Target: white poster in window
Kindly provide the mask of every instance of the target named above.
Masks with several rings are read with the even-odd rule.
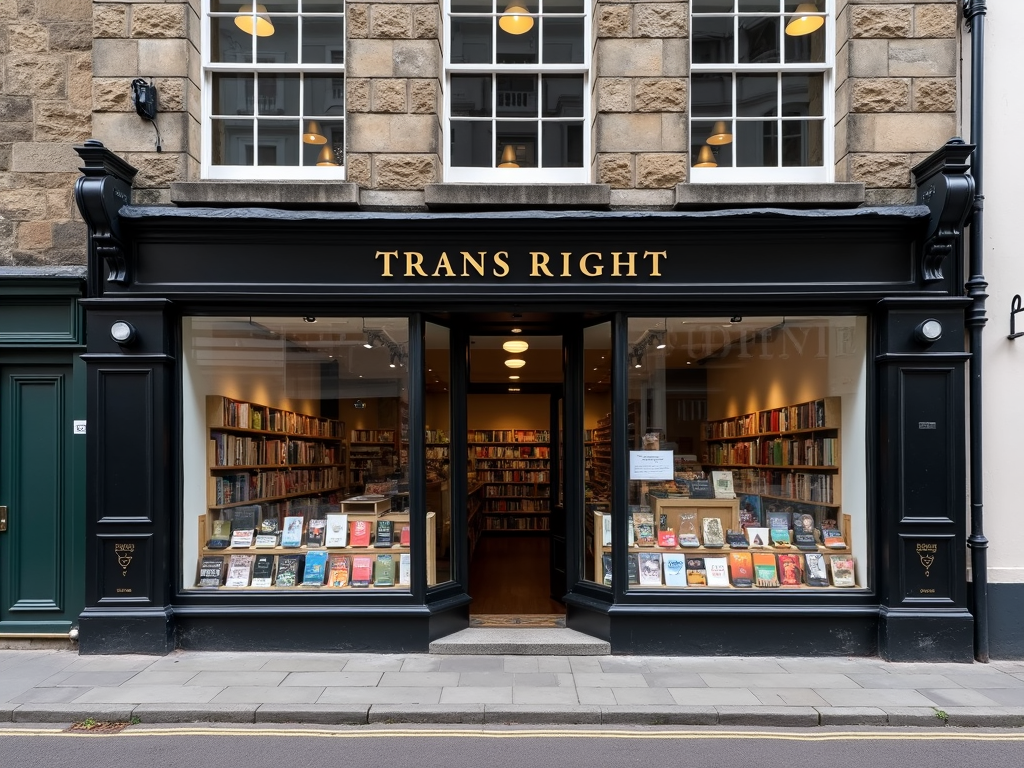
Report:
[[[630,451],[630,480],[673,480],[673,451]]]

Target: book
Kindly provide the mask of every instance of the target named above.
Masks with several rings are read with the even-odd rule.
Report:
[[[410,553],[401,553],[399,556],[399,568],[398,585],[403,586],[411,586],[411,557]]]
[[[711,480],[707,479],[688,479],[684,481],[689,493],[690,497],[694,499],[710,499],[715,498],[714,491]]]
[[[637,505],[632,511],[633,524],[635,529],[635,538],[637,546],[646,547],[654,546],[656,540],[653,514],[648,506],[644,505]]]
[[[409,525],[405,525],[401,527],[400,533],[399,542],[401,546],[410,546],[411,540],[411,530]]]
[[[329,547],[345,547],[347,543],[348,525],[347,514],[328,514],[326,517],[326,522],[324,546]]]
[[[265,554],[255,555],[255,557],[252,574],[251,586],[263,588],[271,587],[273,583],[274,567],[276,558],[272,555]]]
[[[704,547],[709,548],[722,548],[725,544],[724,534],[720,518],[708,517],[702,518],[703,540]]]
[[[729,554],[729,565],[731,581],[733,586],[742,588],[751,587],[753,583],[753,570],[752,555],[750,552],[736,551]]]
[[[395,577],[394,566],[394,560],[392,554],[378,554],[375,559],[374,570],[374,586],[387,587],[394,586]]]
[[[627,558],[627,583],[631,585],[639,585],[639,553],[628,553]]]
[[[700,547],[700,542],[697,533],[697,514],[694,512],[679,513],[678,538],[679,547]]]
[[[303,555],[299,554],[281,555],[278,557],[277,572],[275,585],[279,587],[293,587],[300,583],[300,576],[303,570]]]
[[[746,530],[751,548],[764,548],[769,546],[769,529],[761,527],[751,527]]]
[[[228,547],[231,539],[231,521],[224,519],[214,519],[211,524],[211,537],[207,544],[208,548],[215,549],[222,549]]]
[[[307,547],[313,548],[316,547],[322,547],[324,543],[327,523],[326,519],[321,518],[319,519],[310,519],[307,525],[307,532],[306,541]]]
[[[734,487],[733,474],[730,470],[719,471],[717,470],[711,472],[715,498],[722,499],[735,499],[736,495]]]
[[[305,586],[322,586],[326,577],[328,554],[325,550],[314,550],[306,553],[304,564],[302,583]]]
[[[772,511],[768,516],[770,541],[772,545],[779,548],[787,548],[791,546],[790,533],[791,518],[789,512],[779,511]]]
[[[239,530],[232,530],[230,545],[231,548],[249,548],[253,545],[254,531],[251,529]]]
[[[705,557],[704,562],[707,578],[707,586],[729,586],[728,561],[727,557]]]
[[[254,541],[254,546],[257,548],[275,548],[278,543],[278,537],[274,534],[256,534]]]
[[[806,580],[808,585],[818,587],[825,587],[829,586],[829,582],[826,564],[824,556],[819,553],[809,553],[805,555],[806,573]]]
[[[284,518],[284,528],[282,532],[281,543],[281,547],[300,547],[302,543],[302,532],[304,520],[303,516],[288,516]],[[278,570],[280,571],[280,562]]]
[[[211,556],[208,555],[203,557],[200,563],[197,579],[197,586],[202,587],[218,587],[222,584],[225,560],[224,556],[215,555]]]
[[[778,563],[779,581],[782,586],[798,586],[803,583],[801,567],[801,557],[796,554],[778,554]]]
[[[754,526],[760,526],[762,521],[761,512],[761,496],[753,494],[741,494],[738,496],[739,504],[739,513],[740,527],[744,529]]]
[[[243,505],[232,509],[232,529],[256,530],[260,511],[259,505]]]
[[[855,573],[854,558],[849,555],[830,555],[829,558],[832,575],[832,584],[836,587],[855,587]]]
[[[602,546],[611,546],[612,540],[612,520],[610,514],[606,513],[602,515]]]
[[[234,554],[229,557],[225,586],[230,587],[245,587],[249,586],[252,573],[255,556],[250,554]]]
[[[742,530],[736,531],[729,529],[726,533],[726,542],[730,548],[737,549],[744,549],[748,548],[749,544],[747,540],[745,532]]]
[[[658,533],[658,547],[675,548],[677,545],[676,533],[671,530],[660,530]]]
[[[643,552],[639,554],[639,571],[640,585],[655,586],[661,586],[662,582],[662,565],[661,554],[657,552]]]
[[[806,513],[794,515],[793,525],[794,537],[794,543],[798,549],[806,551],[817,551],[817,543],[815,537],[815,523],[813,515]]]
[[[776,559],[774,554],[770,552],[754,552],[752,555],[755,582],[758,587],[779,587],[779,582]]]
[[[821,534],[822,543],[826,548],[841,549],[846,549],[846,543],[840,530],[834,521],[825,521],[822,523]]]
[[[389,548],[393,546],[394,542],[394,522],[391,520],[378,520],[376,523],[376,529],[373,546],[377,548]]]
[[[665,584],[668,586],[686,586],[686,563],[687,559],[685,555],[681,553],[663,553],[663,567]],[[611,558],[607,554],[605,557]]]
[[[686,584],[692,586],[703,586],[707,584],[707,574],[703,558],[693,557],[687,557],[685,566],[686,568]]]
[[[266,517],[261,520],[258,530],[258,535],[272,535],[277,536],[280,534],[279,519],[276,517]]]
[[[371,530],[370,529],[370,521],[359,519],[350,522],[350,545],[354,547],[368,547],[370,543]]]
[[[349,561],[348,556],[341,554],[331,554],[328,563],[328,575],[326,583],[330,587],[347,587],[349,582]]]
[[[353,557],[352,561],[351,580],[350,582],[352,587],[369,587],[372,581],[373,575],[373,557],[368,555],[358,555]]]
[[[609,554],[602,554],[602,583],[606,586],[610,587],[612,583],[612,556]]]

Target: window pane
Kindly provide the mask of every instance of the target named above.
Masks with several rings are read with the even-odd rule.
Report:
[[[212,164],[217,165],[251,165],[253,161],[253,138],[254,124],[252,120],[233,120],[213,119],[211,123],[212,153]]]
[[[758,74],[754,75],[742,74],[737,74],[737,115],[750,117],[771,116],[777,115],[778,77],[775,73],[762,75]]]
[[[497,63],[506,64],[526,64],[538,62],[539,28],[538,19],[534,18],[534,23],[530,29],[520,34],[510,34],[499,27],[497,34]]]
[[[584,84],[582,75],[549,75],[543,77],[543,86],[544,98],[542,113],[543,117],[583,117],[583,110]]]
[[[583,122],[543,122],[543,141],[542,166],[547,168],[564,167],[571,167],[578,168],[583,166]]]
[[[450,89],[451,114],[456,117],[467,116],[477,116],[490,117],[492,113],[492,80],[490,75],[452,75]]]
[[[735,10],[735,5],[734,0],[691,0],[691,9],[693,13],[713,13],[730,12]]]
[[[611,333],[610,322],[584,329],[584,407],[585,507],[587,516],[581,533],[584,545],[583,579],[611,586],[612,556],[612,511],[611,478],[612,474],[610,372],[611,364]]]
[[[692,60],[693,64],[718,63],[733,63],[734,57],[734,18],[702,17],[695,17],[691,19],[692,31]]]
[[[304,166],[320,166],[328,167],[332,164],[339,166],[344,165],[344,121],[305,121],[303,131],[302,155]],[[320,136],[327,141],[318,140],[318,143],[307,143],[307,136]]]
[[[492,144],[492,124],[488,121],[474,121],[452,120],[451,125],[451,166],[456,167],[494,167]]]
[[[782,74],[782,115],[787,116],[824,116],[823,91],[824,76],[818,72],[809,74]]]
[[[537,124],[533,122],[497,122],[497,145],[495,149],[496,162],[500,163],[505,147],[510,145],[514,148],[515,162],[520,167],[537,167]]]
[[[344,2],[341,0],[303,0],[302,7],[304,13],[322,13],[339,14],[344,13]]]
[[[543,7],[543,13],[548,14],[584,13],[585,7],[583,0],[544,0]]]
[[[295,166],[299,165],[300,134],[298,121],[286,120],[257,120],[258,139],[259,143],[258,156],[258,164],[264,166]]]
[[[454,548],[454,527],[451,523],[453,509],[450,482],[450,456],[451,414],[449,381],[450,361],[450,334],[447,328],[426,322],[425,329],[426,394],[425,400],[426,422],[425,460],[426,464],[428,529],[433,531],[436,547],[427,553],[428,560],[434,560],[434,568],[428,567],[428,584],[448,582],[453,578],[451,558]]]
[[[544,63],[582,63],[584,59],[584,21],[581,17],[577,19],[546,19],[542,21],[544,32],[543,59]]]
[[[344,21],[340,18],[303,17],[302,22],[302,59],[304,63],[323,64],[343,64],[344,38]]]
[[[258,115],[299,115],[299,75],[270,73],[259,73],[256,80],[257,102]]]
[[[298,63],[298,17],[270,16],[270,20],[274,27],[274,33],[268,37],[256,37],[257,53],[257,62],[264,64]]]
[[[691,78],[691,112],[693,116],[726,117],[732,116],[732,75],[728,74],[708,73],[692,73]]]
[[[211,62],[238,63],[251,62],[253,57],[252,51],[254,37],[250,34],[242,31],[235,23],[235,18],[229,17],[211,17],[210,22],[211,47],[210,56]]]
[[[824,162],[823,140],[824,124],[822,120],[800,120],[790,121],[782,121],[783,138],[782,143],[782,165],[788,167],[801,167],[822,166]]]
[[[213,114],[227,115],[236,115],[253,114],[254,106],[254,93],[255,81],[252,74],[238,74],[214,73],[212,80],[213,89],[212,100],[212,108]]]
[[[304,82],[303,115],[337,115],[342,116],[344,112],[344,97],[345,93],[343,77],[312,75],[305,75]]]
[[[780,0],[738,0],[738,11],[742,13],[745,12],[778,12],[780,9]]]
[[[826,61],[826,30],[824,24],[819,28],[807,34],[797,35],[785,34],[785,54],[787,63],[822,63]],[[793,17],[787,17],[784,21],[788,24]]]
[[[497,78],[497,115],[508,117],[538,117],[537,88],[537,75],[516,76],[500,75]]]
[[[279,13],[296,13],[298,10],[298,4],[297,0],[263,0],[262,3],[270,14]]]
[[[456,63],[492,63],[493,59],[492,44],[492,34],[493,20],[453,17],[451,21],[451,62]]]
[[[717,164],[717,167],[731,167],[733,163],[733,154],[734,130],[732,121],[694,121],[691,125],[691,165],[702,162],[700,152],[707,146],[711,153],[711,161]],[[704,160],[708,160],[706,151]],[[709,140],[716,142],[709,144]]]
[[[494,9],[494,4],[493,0],[452,0],[451,5],[451,13],[491,13]]]
[[[778,167],[778,148],[777,121],[743,121],[737,123],[736,143],[737,167]]]
[[[779,37],[780,33],[780,25],[778,17],[739,17],[738,59],[739,63],[780,63]]]

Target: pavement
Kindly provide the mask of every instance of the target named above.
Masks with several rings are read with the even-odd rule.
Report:
[[[874,658],[678,657],[518,655],[235,653],[177,651],[167,656],[80,656],[73,650],[18,650],[0,650],[0,722],[42,723],[107,722],[175,723],[194,722],[338,724],[413,723],[443,724],[464,723],[781,726],[854,725],[1024,727],[1024,661],[999,661],[985,664],[891,663]]]

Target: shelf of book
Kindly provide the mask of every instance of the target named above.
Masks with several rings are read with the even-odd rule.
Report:
[[[478,485],[480,532],[543,532],[549,529],[550,500],[551,488],[549,432],[545,430],[524,429],[506,430],[472,430],[468,432],[470,462],[475,471],[475,481]]]

